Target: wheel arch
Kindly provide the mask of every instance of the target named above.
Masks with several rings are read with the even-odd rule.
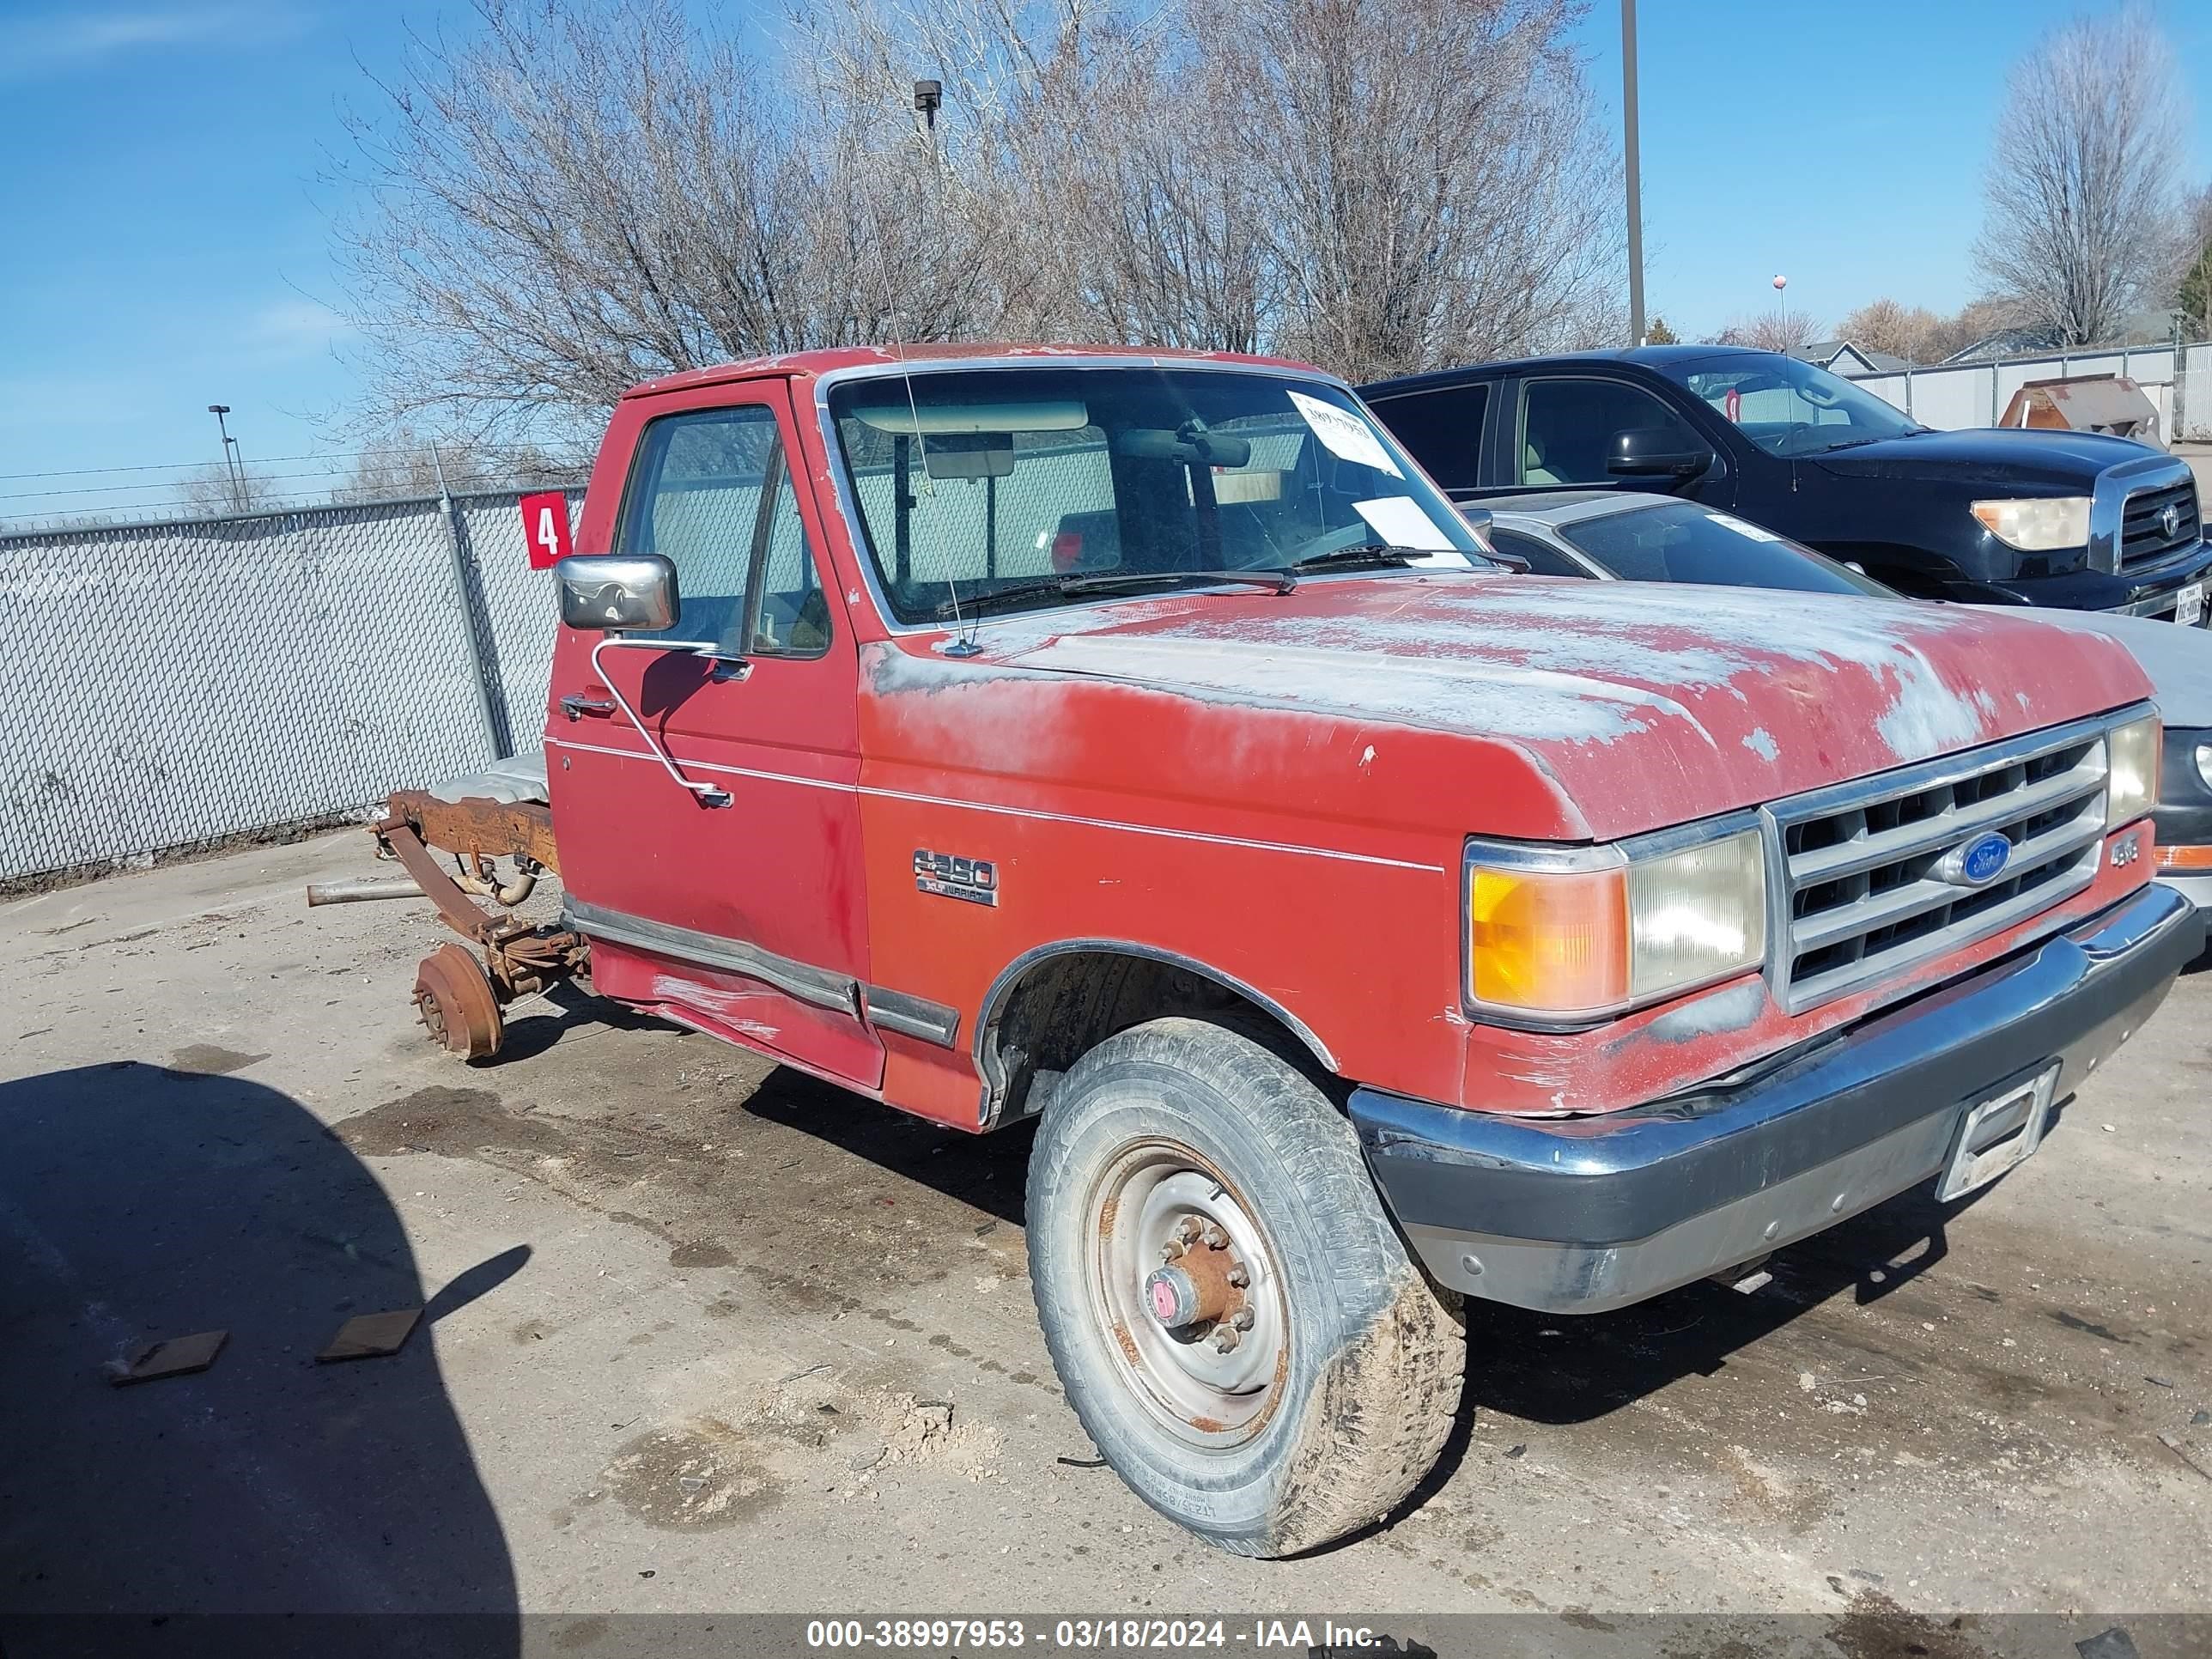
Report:
[[[1083,1050],[1132,1025],[1169,1013],[1245,1015],[1263,1024],[1249,1035],[1264,1038],[1271,1030],[1287,1057],[1334,1077],[1339,1071],[1333,1052],[1312,1028],[1274,999],[1210,963],[1160,947],[1110,937],[1054,940],[1025,951],[1001,969],[985,994],[974,1027],[973,1059],[983,1083],[978,1126],[987,1130],[1042,1110],[1037,1079],[1063,1072]]]

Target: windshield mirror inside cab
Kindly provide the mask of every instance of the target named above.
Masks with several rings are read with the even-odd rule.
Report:
[[[847,381],[831,388],[829,403],[869,556],[892,613],[905,623],[935,620],[949,603],[1060,575],[1286,568],[1319,554],[1370,543],[1418,547],[1451,560],[1481,551],[1464,521],[1349,393],[1326,382],[1253,372],[1211,369],[1030,368],[929,370]],[[1024,598],[1033,606],[1066,601],[1046,589]]]

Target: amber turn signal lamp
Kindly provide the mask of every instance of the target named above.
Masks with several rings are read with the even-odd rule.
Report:
[[[1619,867],[1579,871],[1478,867],[1473,871],[1469,885],[1471,971],[1473,996],[1481,1005],[1550,1014],[1575,1014],[1615,1007],[1628,997],[1628,928],[1626,872]]]

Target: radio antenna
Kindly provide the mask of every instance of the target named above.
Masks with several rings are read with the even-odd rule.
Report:
[[[895,334],[891,345],[907,398],[914,440],[922,464],[922,490],[934,500],[934,481],[928,466],[926,434],[922,432],[904,337],[907,329],[901,315],[879,210],[875,238],[886,314]],[[939,82],[917,80],[914,88],[914,108],[926,118],[932,171],[935,175],[934,205],[939,227],[943,217],[943,180],[936,140],[936,114],[942,98]],[[975,655],[979,648],[964,628],[955,571],[948,568],[945,577],[952,614],[954,642],[945,647],[945,654],[957,657]],[[901,514],[910,511],[907,501],[896,503]]]

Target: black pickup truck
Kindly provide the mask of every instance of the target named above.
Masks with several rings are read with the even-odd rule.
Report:
[[[1360,388],[1364,398],[1457,501],[1548,488],[1665,490],[1740,514],[1866,570],[1893,587],[1926,597],[2130,613],[2194,622],[2203,612],[2212,562],[2192,474],[2182,461],[2134,441],[2095,434],[2012,428],[1931,429],[1829,371],[1780,354],[1714,345],[1680,345],[1566,355],[1484,365],[1382,381]]]

